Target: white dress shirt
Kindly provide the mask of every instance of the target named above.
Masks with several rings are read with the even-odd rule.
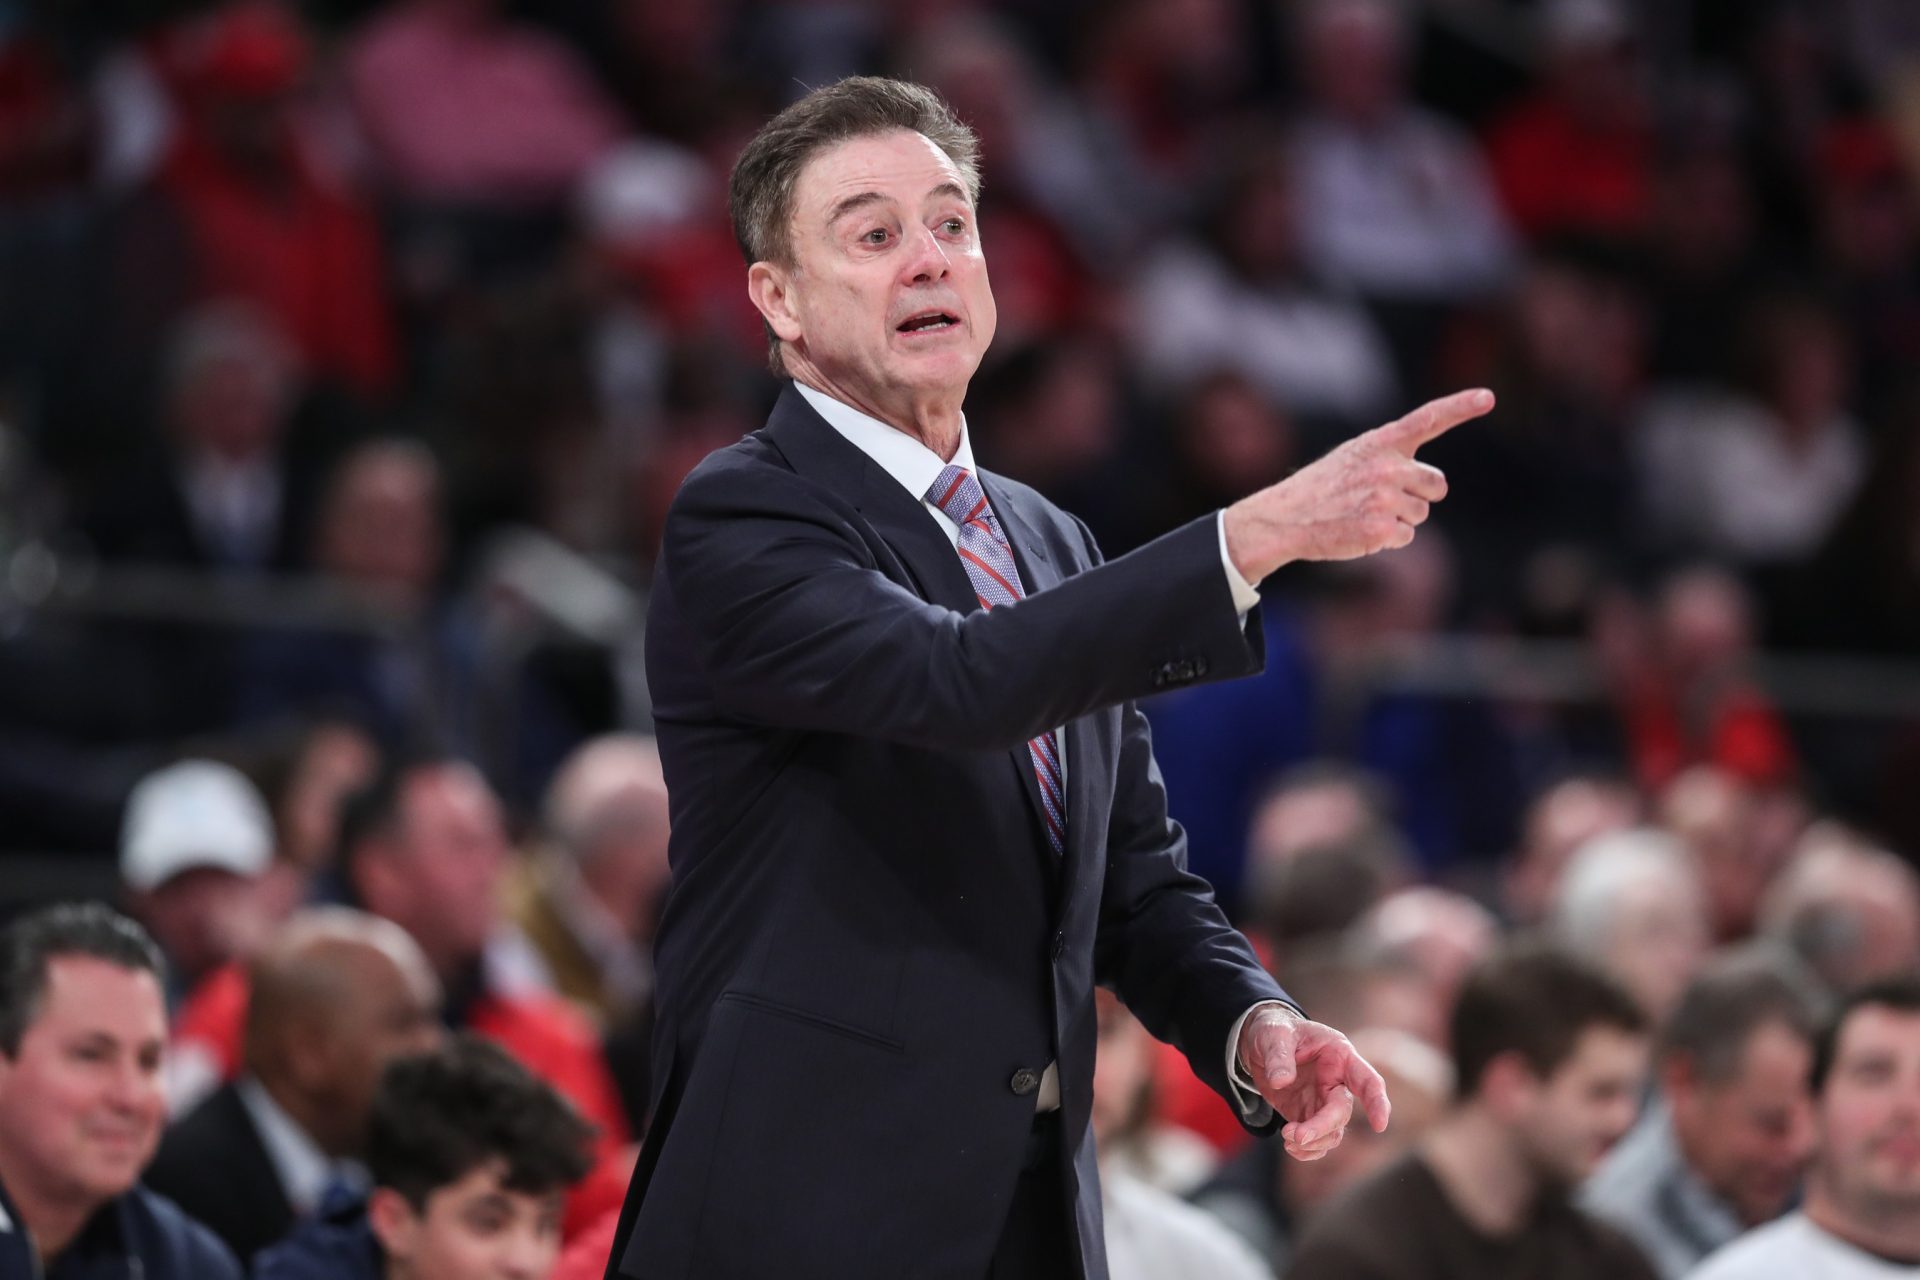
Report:
[[[977,475],[964,414],[957,448],[951,461],[945,460],[920,440],[804,384],[794,382],[795,388],[825,421],[918,499],[957,548],[958,525],[926,496],[947,465],[957,465]],[[1253,1123],[1263,1123],[1269,1106],[1240,1069],[1235,1050],[1247,1018],[1263,1005],[1280,1002],[1261,1002],[1244,1012],[1231,1030],[1226,1049],[1228,1078],[1235,1086],[1241,1111]],[[1259,594],[1233,564],[1227,550],[1223,511],[1217,519],[1220,556],[1235,608],[1244,625],[1246,614],[1259,603]],[[1059,1107],[1058,1063],[1049,1061],[1036,1094],[1036,1110],[1043,1112]],[[1064,788],[1069,765],[1063,726],[1054,731]]]
[[[237,1093],[252,1120],[290,1205],[299,1217],[308,1217],[321,1208],[322,1199],[330,1184],[342,1182],[364,1188],[367,1182],[364,1169],[355,1162],[331,1159],[268,1092],[256,1078],[244,1075],[236,1084]]]

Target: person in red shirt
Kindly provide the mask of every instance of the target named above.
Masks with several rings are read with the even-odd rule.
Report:
[[[372,211],[320,158],[300,120],[298,96],[312,57],[307,38],[290,11],[267,0],[241,0],[164,29],[149,52],[177,110],[172,141],[149,194],[158,202],[152,226],[128,252],[158,255],[155,245],[170,233],[184,250],[183,305],[214,297],[247,298],[272,314],[294,343],[314,378],[373,400],[391,390],[400,365],[378,232]]]

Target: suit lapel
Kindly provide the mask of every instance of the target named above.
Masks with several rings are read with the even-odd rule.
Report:
[[[767,435],[797,472],[819,482],[851,502],[898,557],[924,599],[965,614],[979,608],[979,603],[955,550],[925,506],[876,463],[817,414],[789,382],[770,415]]]
[[[796,471],[849,499],[901,562],[924,599],[965,614],[980,608],[978,598],[951,541],[925,506],[861,450],[838,433],[788,383],[770,415],[766,435]],[[1015,505],[1002,481],[981,470],[977,476],[1012,545],[1024,592],[1030,594],[1056,585],[1061,576],[1034,526]],[[1048,849],[1039,784],[1028,748],[1024,742],[1010,752],[1042,850]],[[1065,862],[1073,862],[1075,800],[1082,787],[1074,763],[1077,731],[1069,724],[1066,741],[1068,835]]]

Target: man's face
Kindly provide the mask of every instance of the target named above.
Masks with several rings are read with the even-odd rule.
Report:
[[[559,1252],[562,1192],[536,1195],[509,1190],[503,1185],[504,1163],[496,1160],[431,1193],[419,1213],[388,1188],[375,1193],[381,1203],[372,1214],[373,1226],[388,1257],[388,1280],[539,1280],[550,1272]]]
[[[160,1072],[166,1029],[164,1000],[155,975],[84,955],[53,957],[38,1012],[12,1060],[0,1053],[0,1168],[10,1186],[32,1186],[37,1200],[97,1205],[130,1189],[155,1150],[167,1113]]]
[[[1585,1179],[1635,1119],[1649,1049],[1645,1037],[1598,1024],[1583,1031],[1572,1054],[1551,1075],[1537,1082],[1528,1105],[1522,1110],[1518,1133],[1536,1173],[1551,1185],[1569,1189]]]
[[[439,1018],[440,990],[437,982],[415,957],[403,962],[379,950],[361,947],[346,963],[352,967],[354,999],[332,1019],[329,1028],[332,1102],[342,1117],[351,1121],[343,1130],[351,1135],[355,1151],[364,1140],[364,1130],[383,1069],[393,1058],[431,1051],[442,1041],[444,1030]]]
[[[809,363],[832,389],[869,412],[892,422],[928,398],[962,394],[995,331],[996,312],[970,198],[960,171],[936,145],[919,133],[899,130],[844,141],[818,154],[803,168],[795,185],[791,235],[794,263],[790,268],[757,263],[749,275],[755,298],[794,358],[788,367]]]
[[[1861,1215],[1884,1216],[1891,1212],[1920,1213],[1920,1014],[1868,1004],[1849,1015],[1841,1029],[1832,1066],[1816,1108],[1819,1129],[1815,1165],[1824,1192],[1844,1208]]]
[[[393,901],[373,904],[407,928],[443,975],[479,956],[499,922],[498,888],[508,855],[507,835],[499,804],[480,774],[463,765],[452,765],[422,770],[407,782],[402,804],[403,836],[392,855],[396,862],[387,887]]]
[[[262,942],[270,925],[265,915],[260,879],[217,867],[203,866],[187,869],[132,902],[132,907],[167,956],[169,967],[188,984],[219,966],[247,955]]]
[[[1728,1081],[1671,1083],[1669,1089],[1675,1133],[1688,1163],[1708,1188],[1734,1207],[1743,1222],[1753,1226],[1777,1217],[1798,1185],[1813,1144],[1811,1101],[1807,1091],[1812,1049],[1807,1039],[1777,1021],[1757,1027],[1748,1038],[1737,1073]]]

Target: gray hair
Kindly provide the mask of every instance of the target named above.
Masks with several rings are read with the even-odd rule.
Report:
[[[1690,848],[1676,837],[1654,828],[1640,828],[1597,836],[1579,847],[1570,857],[1551,905],[1550,927],[1568,947],[1591,956],[1605,946],[1622,894],[1630,885],[1646,879],[1664,879],[1697,895],[1700,891],[1699,874]]]
[[[920,133],[946,154],[958,170],[972,200],[977,204],[981,184],[976,136],[934,92],[918,84],[886,78],[859,75],[812,91],[777,114],[753,136],[735,163],[729,182],[729,211],[734,233],[748,264],[764,261],[787,267],[795,262],[791,229],[795,186],[806,164],[819,153],[844,141],[900,130]],[[776,375],[785,373],[778,340],[769,330],[770,364]]]
[[[1811,1045],[1827,1016],[1827,1000],[1816,975],[1800,959],[1776,945],[1757,942],[1711,958],[1685,990],[1660,1033],[1660,1057],[1689,1059],[1695,1077],[1712,1084],[1729,1082],[1739,1074],[1749,1039],[1762,1025],[1779,1024]]]

